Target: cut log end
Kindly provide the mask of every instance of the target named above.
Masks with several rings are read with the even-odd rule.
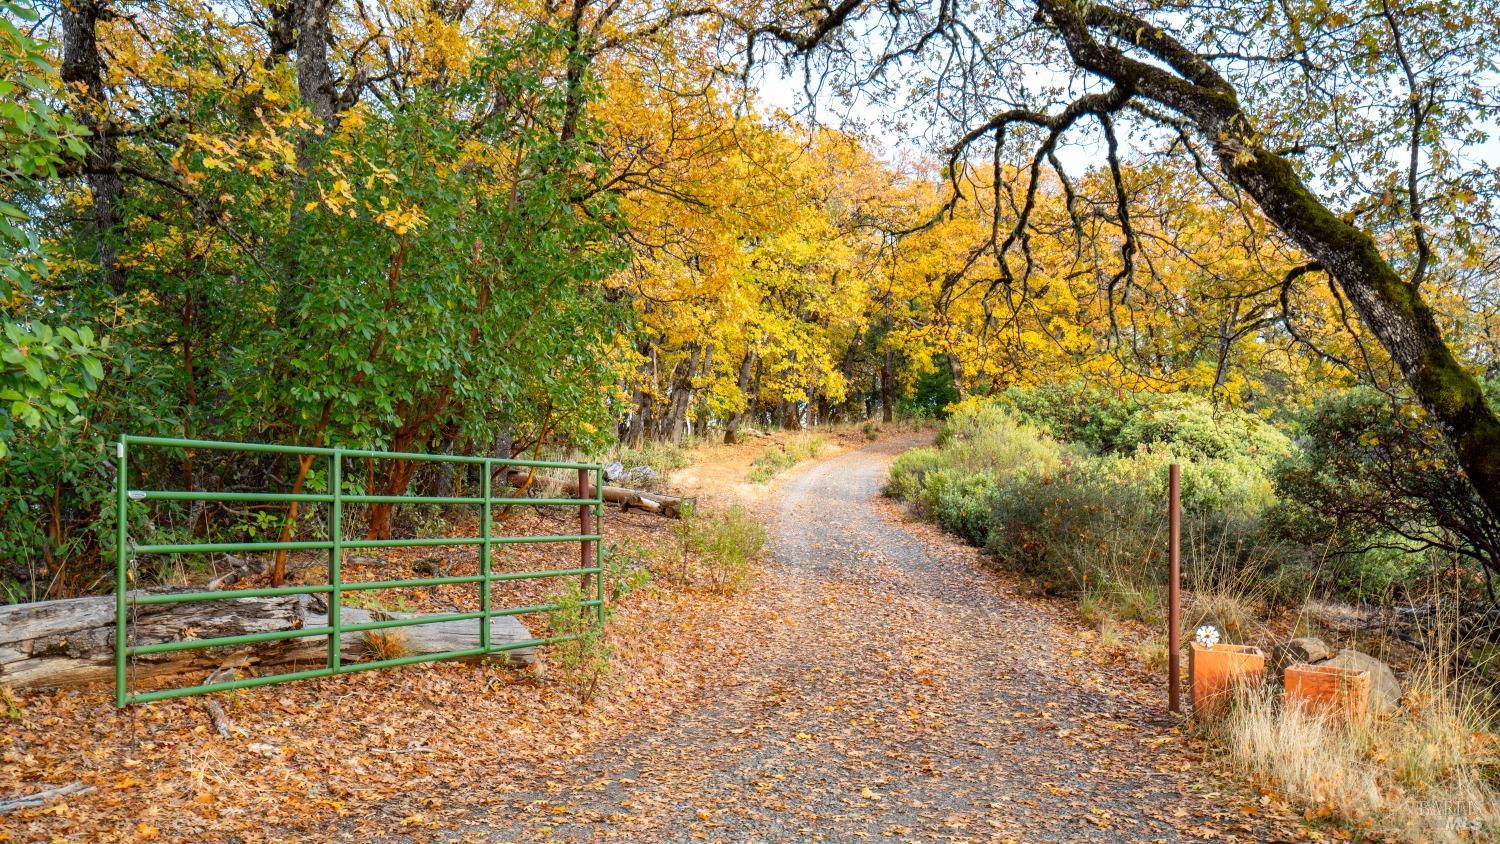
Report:
[[[683,502],[687,501],[690,510],[692,500],[653,492],[609,485],[602,487],[602,497],[606,502],[618,504],[622,511],[638,510],[669,518],[681,518],[684,509]],[[533,475],[526,469],[510,468],[506,474],[506,483],[518,489],[536,487],[571,496],[577,496],[578,488],[576,481],[566,481]]]

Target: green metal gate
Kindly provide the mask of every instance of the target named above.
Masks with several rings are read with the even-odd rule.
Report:
[[[416,663],[490,654],[563,641],[577,636],[561,636],[491,645],[491,618],[555,611],[558,604],[495,608],[491,604],[493,582],[571,576],[592,576],[596,596],[581,603],[596,610],[596,624],[603,624],[604,595],[600,523],[603,511],[602,470],[598,464],[227,442],[126,435],[117,444],[116,608],[115,657],[117,706]],[[219,501],[328,503],[328,539],[315,541],[237,542],[132,545],[129,535],[129,507],[134,503],[153,501]],[[129,489],[131,447],[159,447],[327,457],[327,493],[275,493]],[[127,590],[132,555],[270,552],[282,550],[328,550],[327,584],[149,594]],[[213,638],[131,644],[127,616],[135,606],[302,594],[326,594],[328,625]],[[316,636],[328,636],[327,663],[320,668],[131,694],[127,670],[131,657],[173,651],[269,642]],[[482,465],[482,496],[390,496],[344,493],[343,461],[350,458],[407,460]],[[343,504],[461,504],[482,506],[479,537],[392,539],[346,539],[343,535]],[[341,556],[346,549],[478,545],[480,570],[477,575],[346,583],[341,576]],[[346,624],[340,623],[344,592],[434,586],[446,584],[478,584],[480,610]],[[354,663],[343,662],[341,637],[345,633],[478,619],[480,636],[475,648]],[[570,535],[491,536],[493,506],[578,506],[580,531]],[[491,552],[497,544],[580,542],[580,567],[524,572],[491,572]],[[492,494],[492,475],[497,468],[577,470],[578,479],[576,498],[497,497]]]

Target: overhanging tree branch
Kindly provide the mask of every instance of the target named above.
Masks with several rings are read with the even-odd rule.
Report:
[[[1267,219],[1329,273],[1365,325],[1388,352],[1414,394],[1437,423],[1482,501],[1494,513],[1500,513],[1500,419],[1484,399],[1478,384],[1450,349],[1432,310],[1415,285],[1400,277],[1369,230],[1338,214],[1316,195],[1286,156],[1272,150],[1240,103],[1237,87],[1206,58],[1165,27],[1114,5],[1083,0],[1032,0],[1033,21],[1058,39],[1076,70],[1179,116],[1211,147],[1224,178],[1251,197]],[[757,36],[770,35],[800,54],[824,45],[866,6],[856,0],[846,0],[830,10],[801,14],[797,23],[766,22],[749,29],[752,47]],[[1024,123],[1046,129],[1037,162],[1057,140],[1052,116],[1023,108],[1003,112],[965,130],[952,148],[963,152],[974,142],[1011,124]],[[881,7],[894,19],[917,16],[917,9],[897,1]],[[1408,185],[1410,209],[1420,216],[1421,206],[1415,189]],[[1426,269],[1420,245],[1417,266]],[[1078,111],[1080,98],[1066,111]],[[1414,123],[1426,117],[1417,111]]]

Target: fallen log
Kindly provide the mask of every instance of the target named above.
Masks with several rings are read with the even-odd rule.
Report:
[[[0,606],[0,684],[15,689],[74,686],[114,677],[115,601],[113,595],[92,597]],[[234,635],[327,626],[327,614],[307,596],[241,598],[131,607],[131,642],[139,644],[187,639],[208,639]],[[133,657],[130,666],[131,681],[190,672],[200,674],[226,666],[273,668],[292,667],[311,668],[327,662],[327,636],[312,636],[276,642],[176,651]],[[479,641],[478,619],[398,628],[406,654],[417,655],[475,648]],[[515,617],[496,617],[491,622],[491,645],[525,641],[534,637]],[[343,633],[341,647],[347,662],[357,662],[372,655],[362,632]],[[345,606],[341,613],[342,622],[350,625],[388,618],[418,617],[412,613],[377,613]],[[514,665],[528,665],[537,659],[533,648],[519,648],[490,657]]]
[[[685,501],[690,511],[693,501],[689,499],[605,484],[602,489],[605,502],[618,504],[623,511],[636,509],[670,518],[681,518]],[[532,476],[526,468],[509,468],[506,474],[506,482],[515,488],[537,487],[567,496],[576,496],[578,491],[577,481],[566,481],[539,475]]]

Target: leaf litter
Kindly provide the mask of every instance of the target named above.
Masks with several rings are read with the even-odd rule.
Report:
[[[618,663],[610,682],[588,708],[545,678],[499,666],[425,665],[220,694],[234,728],[222,739],[193,698],[114,710],[108,686],[23,695],[20,718],[0,741],[0,795],[17,796],[77,781],[94,790],[4,817],[0,841],[285,841],[369,838],[384,841],[1223,841],[1312,840],[1328,835],[1300,824],[1295,809],[1234,779],[1201,744],[1164,715],[1160,684],[1089,636],[1060,603],[1028,596],[1021,585],[989,568],[975,551],[904,515],[877,496],[887,458],[909,442],[898,440],[814,464],[781,483],[773,556],[749,590],[733,597],[659,586],[629,596],[608,630]],[[605,530],[650,547],[671,541],[662,519],[609,512]],[[463,594],[410,596],[412,609],[463,603]],[[544,551],[515,562],[547,567]]]

